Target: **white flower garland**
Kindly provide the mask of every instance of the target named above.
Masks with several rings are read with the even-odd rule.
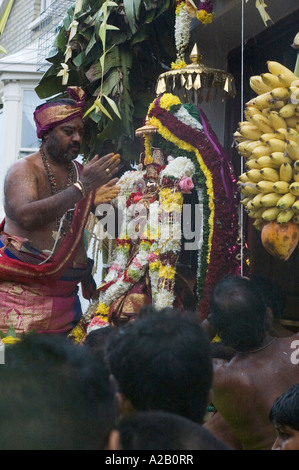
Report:
[[[175,117],[182,122],[188,126],[198,131],[203,130],[203,128],[202,124],[198,121],[191,115],[189,113],[185,107],[183,106],[182,105],[178,111],[174,113],[174,117]]]
[[[175,41],[177,53],[177,60],[181,60],[184,61],[184,54],[187,47],[189,43],[190,37],[191,17],[185,9],[185,8],[181,8],[176,16],[175,27]]]

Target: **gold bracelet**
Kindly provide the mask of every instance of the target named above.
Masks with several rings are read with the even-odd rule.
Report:
[[[86,194],[83,184],[80,180],[77,180],[73,185],[81,192],[83,199],[86,195]]]

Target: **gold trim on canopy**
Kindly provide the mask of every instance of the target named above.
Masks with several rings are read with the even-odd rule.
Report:
[[[191,52],[190,57],[191,63],[184,68],[171,70],[164,73],[158,77],[156,89],[156,95],[159,96],[165,93],[171,93],[179,97],[182,102],[188,102],[196,105],[204,101],[214,101],[221,95],[223,100],[227,97],[234,98],[236,93],[234,78],[230,73],[220,70],[208,67],[201,63],[202,56],[196,43]]]

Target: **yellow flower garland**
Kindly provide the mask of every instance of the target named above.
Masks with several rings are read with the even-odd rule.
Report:
[[[209,264],[210,260],[214,223],[214,211],[215,213],[214,196],[212,174],[205,164],[201,155],[197,149],[190,144],[183,141],[174,135],[164,126],[161,123],[158,119],[154,117],[150,117],[150,123],[154,126],[158,128],[158,131],[163,138],[171,142],[178,147],[189,152],[193,152],[196,156],[201,169],[204,174],[206,179],[207,193],[209,198],[209,202],[210,214],[208,223],[210,228],[209,233],[208,248],[207,261]],[[177,99],[171,99],[169,96],[166,98],[167,95],[163,95],[163,99],[165,96],[164,103],[160,100],[160,107],[164,107],[162,108],[169,110],[173,104],[178,104],[179,99],[175,97]],[[166,109],[165,105],[168,107]]]
[[[206,24],[210,24],[213,20],[214,14],[212,13],[208,13],[204,10],[202,8],[197,14],[197,18],[201,23]]]
[[[179,98],[169,93],[167,93],[163,95],[160,100],[160,107],[168,111],[169,111],[172,106],[181,104],[181,102]]]
[[[179,69],[186,68],[187,64],[184,60],[177,60],[176,62],[172,62],[171,65],[171,69],[174,70]]]
[[[173,280],[175,276],[176,272],[176,268],[172,266],[161,266],[159,270],[159,278],[166,278],[170,280]]]

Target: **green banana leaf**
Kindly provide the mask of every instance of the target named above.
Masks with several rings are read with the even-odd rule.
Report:
[[[174,35],[175,13],[175,0],[116,0],[112,4],[105,0],[84,0],[82,11],[74,15],[74,6],[70,7],[64,19],[63,26],[54,41],[53,46],[48,56],[49,68],[42,77],[36,89],[37,95],[42,99],[49,99],[53,96],[67,96],[67,86],[74,85],[82,86],[87,95],[86,110],[91,108],[100,92],[109,99],[101,98],[101,103],[114,120],[112,120],[101,109],[97,114],[94,108],[86,118],[86,128],[82,150],[86,161],[99,151],[120,151],[123,159],[132,162],[139,161],[140,141],[135,136],[135,130],[143,124],[149,105],[155,96],[155,87],[158,76],[166,70],[175,59],[176,55]],[[72,56],[67,63],[69,70],[69,80],[66,86],[62,86],[61,77],[56,77],[65,58],[70,26],[74,18],[78,23],[77,33],[71,41]],[[118,108],[121,120],[117,115]]]

